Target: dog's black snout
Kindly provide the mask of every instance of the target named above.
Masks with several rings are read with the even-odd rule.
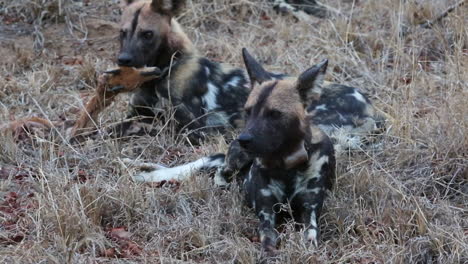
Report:
[[[121,66],[131,66],[133,60],[132,56],[128,53],[124,53],[126,52],[122,53],[118,56],[118,65]]]
[[[247,133],[242,133],[238,138],[239,143],[242,148],[247,148],[253,139],[253,136],[251,134]]]

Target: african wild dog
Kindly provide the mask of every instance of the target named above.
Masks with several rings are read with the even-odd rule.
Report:
[[[308,114],[306,110],[312,97],[323,79],[328,61],[323,62],[307,70],[296,79],[271,80],[260,65],[244,50],[244,58],[250,78],[259,84],[254,86],[245,105],[246,117],[246,125],[242,132],[231,145],[226,161],[232,167],[236,167],[242,171],[238,175],[247,202],[254,210],[260,221],[259,231],[263,250],[273,251],[276,244],[276,237],[275,224],[279,222],[284,215],[280,213],[282,204],[289,204],[292,211],[292,215],[295,221],[304,225],[306,238],[317,247],[319,234],[318,221],[322,206],[327,190],[331,189],[335,171],[335,160],[333,144],[327,135],[319,128],[313,124],[313,117]],[[199,163],[216,163],[222,160],[222,154],[197,161]],[[187,165],[161,171],[177,170],[179,173],[191,165]]]
[[[160,98],[169,99],[175,109],[175,118],[180,128],[187,128],[191,130],[197,130],[208,127],[222,129],[228,127],[238,127],[241,120],[241,109],[247,98],[249,92],[248,81],[243,70],[229,67],[209,60],[200,56],[174,17],[179,14],[184,1],[180,0],[155,0],[151,1],[125,1],[121,22],[121,31],[120,36],[121,48],[117,61],[120,66],[130,66],[134,67],[155,66],[168,72],[167,77],[144,83],[131,100],[132,110],[131,116],[154,116],[157,108],[157,104]]]
[[[131,102],[132,110],[129,116],[150,116],[151,120],[158,112],[158,103],[160,99],[169,100],[176,110],[174,116],[180,128],[196,131],[205,128],[217,128],[214,130],[222,130],[226,128],[243,128],[242,108],[250,91],[250,85],[245,71],[214,62],[198,55],[197,51],[174,17],[181,12],[184,0],[157,0],[149,1],[134,1],[123,1],[120,38],[121,47],[117,61],[120,66],[142,67],[146,66],[157,67],[167,73],[165,77],[144,83],[133,96]],[[355,132],[367,134],[377,125],[378,117],[366,96],[354,88],[334,84],[316,86],[316,95],[309,110],[318,112],[316,122],[328,133],[342,145],[356,142],[359,137],[349,137]],[[266,77],[273,79],[284,79],[285,75],[271,73],[263,70]],[[335,138],[335,134],[341,137]]]
[[[239,145],[255,159],[247,174],[243,176],[243,186],[247,202],[252,206],[260,220],[259,230],[262,247],[266,250],[274,249],[276,242],[275,224],[277,223],[281,204],[289,203],[295,220],[305,225],[305,233],[308,240],[317,246],[319,229],[317,225],[327,188],[331,189],[335,172],[335,160],[333,144],[326,134],[314,125],[306,110],[313,95],[315,83],[321,80],[329,61],[326,60],[304,72],[295,80],[271,80],[267,78],[263,78],[261,72],[249,71],[249,75],[259,81],[260,85],[254,87],[245,105],[246,115],[246,126],[238,138]]]

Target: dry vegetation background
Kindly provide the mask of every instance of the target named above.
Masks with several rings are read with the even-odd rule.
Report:
[[[468,263],[468,253],[468,6],[461,7],[430,29],[420,28],[418,24],[435,17],[456,1],[446,0],[405,1],[401,0],[339,0],[321,1],[334,9],[329,19],[312,18],[309,22],[296,21],[293,17],[276,14],[267,1],[188,0],[187,8],[180,20],[201,53],[212,59],[241,66],[240,47],[246,47],[271,70],[296,74],[323,58],[330,59],[328,80],[359,87],[370,95],[377,106],[388,114],[389,128],[379,149],[356,151],[340,158],[336,186],[325,203],[324,214],[320,221],[322,235],[319,249],[310,248],[290,223],[282,227],[277,263]],[[220,135],[199,146],[191,146],[162,124],[156,123],[156,135],[112,140],[103,136],[77,144],[66,143],[60,125],[50,133],[35,133],[33,140],[25,139],[17,142],[7,133],[0,139],[0,263],[255,263],[260,255],[256,234],[257,218],[243,207],[236,187],[226,190],[216,188],[209,177],[202,175],[180,185],[157,187],[134,183],[131,178],[137,169],[121,162],[122,158],[148,160],[172,166],[227,148]],[[53,121],[73,120],[95,83],[96,74],[110,67],[118,50],[117,39],[119,11],[116,1],[24,0],[0,1],[0,123],[31,115],[45,117]],[[102,116],[100,127],[109,127],[124,118],[127,98],[124,97]]]

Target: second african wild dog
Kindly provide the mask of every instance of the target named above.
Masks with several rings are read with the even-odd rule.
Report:
[[[315,91],[322,82],[328,61],[323,62],[307,70],[296,79],[273,80],[265,74],[264,69],[243,49],[244,59],[250,78],[259,84],[254,86],[245,105],[246,117],[246,125],[243,131],[231,145],[225,161],[225,166],[221,166],[224,156],[219,154],[179,167],[150,172],[147,176],[159,171],[168,176],[190,172],[191,167],[202,166],[220,166],[226,173],[227,167],[241,171],[237,175],[242,186],[248,205],[253,208],[260,221],[259,231],[262,248],[267,251],[275,250],[276,240],[275,226],[285,215],[280,206],[289,204],[295,221],[304,225],[306,238],[314,245],[318,245],[318,221],[326,192],[332,186],[335,170],[335,160],[333,144],[327,135],[314,124],[313,118],[306,110]],[[139,175],[141,180],[146,175]]]
[[[158,102],[162,99],[169,100],[176,110],[174,116],[180,128],[187,128],[192,131],[214,126],[218,129],[242,127],[242,108],[250,91],[249,81],[244,71],[211,61],[199,55],[195,48],[174,17],[181,12],[185,0],[175,0],[131,1],[123,1],[120,38],[121,47],[118,59],[119,66],[141,67],[146,66],[157,67],[167,72],[166,77],[144,83],[133,96],[131,102],[132,110],[130,116],[154,116],[158,111]],[[315,122],[337,142],[336,147],[348,148],[360,143],[360,134],[367,134],[373,131],[378,124],[379,118],[367,97],[355,88],[334,84],[328,84],[316,87],[317,98],[313,98],[308,110],[317,112]],[[266,77],[273,79],[283,79],[285,75],[269,73],[263,70]]]
[[[326,191],[331,188],[335,171],[335,161],[333,145],[327,135],[314,125],[306,110],[313,95],[315,83],[319,83],[328,64],[326,60],[305,71],[295,80],[271,80],[263,77],[262,71],[249,70],[249,75],[261,84],[254,87],[245,105],[246,114],[246,126],[238,138],[239,145],[255,159],[248,172],[243,177],[243,187],[247,201],[259,218],[260,222],[259,230],[262,247],[266,250],[274,250],[276,243],[275,225],[278,221],[281,204],[289,204],[292,210],[293,216],[296,221],[305,225],[305,235],[308,240],[317,246],[319,229],[317,225]],[[256,69],[251,65],[245,65],[249,69]]]

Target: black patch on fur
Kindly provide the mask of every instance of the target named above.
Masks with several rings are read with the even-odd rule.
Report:
[[[271,94],[276,86],[278,82],[277,81],[264,88],[260,93],[258,97],[257,101],[253,107],[252,111],[251,109],[253,115],[258,115],[265,104],[268,98]]]
[[[328,60],[324,60],[318,64],[311,67],[304,72],[298,77],[297,84],[297,88],[300,96],[303,103],[308,104],[308,96],[311,91],[316,85],[322,85],[321,83],[317,84],[317,79],[323,78],[323,76],[327,69],[328,64]]]
[[[225,165],[221,171],[221,175],[227,182],[231,182],[235,176],[243,177],[249,170],[253,162],[253,157],[241,147],[238,140],[233,140],[229,146],[228,152],[227,152],[225,160]],[[243,182],[241,177],[239,182]]]
[[[155,114],[152,109],[155,107],[159,100],[156,92],[155,87],[158,81],[157,80],[153,80],[143,83],[138,92],[133,95],[132,100],[131,111],[128,116],[128,118],[139,116],[155,117]]]
[[[224,161],[225,157],[225,154],[221,153],[220,153],[213,155],[209,157],[210,161],[221,160],[219,161]]]
[[[365,99],[366,103],[359,100],[352,95],[358,90],[352,87],[335,84],[323,89],[320,99],[311,103],[306,111],[312,111],[316,110],[315,114],[312,117],[313,122],[316,124],[326,125],[330,126],[331,125],[340,127],[348,125],[355,127],[357,127],[356,120],[368,117],[365,112],[367,105],[370,105],[371,103],[365,94],[361,93]],[[316,109],[317,107],[322,105],[327,109]]]
[[[141,9],[138,9],[135,13],[133,18],[132,21],[131,28],[130,37],[134,37],[133,36],[135,33],[138,23],[139,16],[141,11]]]

